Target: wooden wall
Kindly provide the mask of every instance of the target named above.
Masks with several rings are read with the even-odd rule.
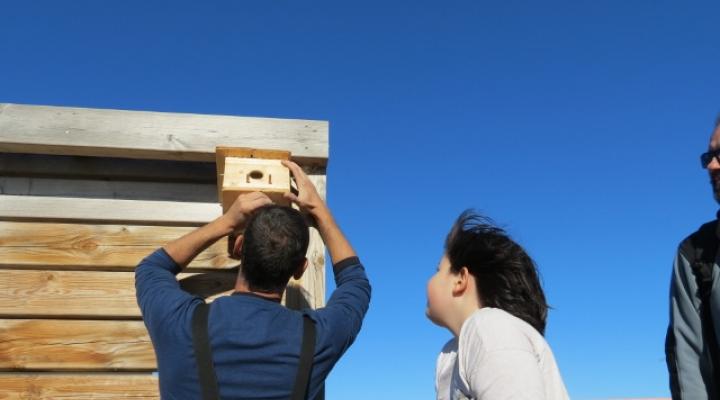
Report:
[[[321,121],[289,120],[0,104],[0,399],[157,398],[156,360],[135,300],[133,269],[151,251],[220,215],[217,195],[214,159],[216,146],[257,147],[293,151],[293,156],[311,176],[321,194],[325,194],[325,169],[328,151],[328,124]],[[202,253],[179,278],[182,288],[210,299],[230,293],[239,265],[227,256],[227,243],[223,240]],[[315,228],[311,228],[310,265],[303,279],[290,283],[284,301],[290,308],[321,307],[325,298],[324,247]]]

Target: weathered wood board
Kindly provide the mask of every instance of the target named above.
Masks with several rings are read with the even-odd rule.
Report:
[[[43,270],[0,270],[0,318],[64,318],[115,319],[140,318],[141,314],[137,304],[134,283],[134,273],[124,272],[71,271]],[[219,296],[232,294],[237,276],[236,271],[218,271],[207,273],[181,273],[178,277],[181,287],[188,292],[203,297],[209,302]]]
[[[33,319],[0,319],[0,335],[3,339],[0,343],[0,370],[9,371],[37,370],[48,371],[153,371],[156,367],[156,361],[150,338],[142,321],[112,321]]]
[[[56,269],[131,270],[145,257],[165,244],[192,231],[193,227],[123,225],[112,224],[102,225],[60,223],[0,221],[0,267],[40,269]],[[219,241],[200,254],[189,266],[189,270],[198,269],[231,269],[239,266],[239,261],[230,258],[227,253],[227,246],[223,241]]]
[[[289,151],[301,162],[325,165],[328,155],[328,123],[323,121],[244,117],[153,112],[41,106],[0,103],[0,152],[71,155],[196,161],[214,161],[216,146],[242,147],[284,150]]]
[[[129,373],[131,374],[111,373],[79,374],[75,373],[40,374],[21,373],[0,374],[0,399],[7,400],[49,399],[58,400],[111,400],[116,399],[155,400],[159,399],[158,384],[158,379],[150,374]]]
[[[328,150],[328,123],[324,121],[294,120],[19,105],[0,103],[0,399],[158,399],[157,378],[149,374],[157,368],[151,343],[136,303],[133,271],[140,260],[158,248],[221,215],[217,183],[216,146],[275,149],[269,152],[251,156],[272,159],[292,157],[310,176],[321,196],[325,197]],[[183,289],[212,301],[233,291],[240,262],[228,257],[226,239],[203,251],[178,278]],[[325,302],[325,248],[315,227],[311,227],[308,270],[300,280],[291,280],[283,300],[289,308],[322,307]]]

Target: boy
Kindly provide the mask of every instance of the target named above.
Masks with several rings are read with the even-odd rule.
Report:
[[[436,383],[437,399],[461,399],[494,400],[507,399],[560,400],[569,399],[551,350],[543,336],[547,311],[547,306],[534,263],[524,250],[507,236],[503,230],[492,225],[489,220],[471,211],[465,211],[456,221],[446,239],[445,251],[436,273],[428,282],[427,291],[428,299],[427,316],[435,323],[450,330],[455,337],[446,344],[438,358],[436,370]]]

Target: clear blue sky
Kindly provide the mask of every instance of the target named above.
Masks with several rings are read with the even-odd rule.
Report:
[[[329,203],[366,264],[374,288],[371,308],[359,338],[328,379],[328,399],[433,399],[434,357],[450,335],[424,318],[425,285],[441,255],[443,239],[454,218],[465,208],[476,207],[506,227],[539,263],[551,310],[547,335],[573,399],[669,396],[663,350],[671,260],[679,239],[713,216],[716,209],[705,173],[698,164],[720,106],[720,3],[708,1],[367,1],[235,1],[218,2],[74,1],[0,2],[0,102],[330,120]]]

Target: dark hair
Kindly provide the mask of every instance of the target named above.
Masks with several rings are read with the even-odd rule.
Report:
[[[290,278],[297,269],[304,262],[309,242],[309,236],[308,225],[300,212],[290,207],[274,205],[269,205],[257,209],[250,217],[245,227],[243,244],[240,255],[241,265],[241,272],[251,290],[275,292],[284,290]]]
[[[504,230],[496,226],[490,219],[479,214],[473,210],[467,210],[458,217],[446,239],[445,251],[450,263],[450,270],[457,274],[463,266],[475,277],[480,300],[484,306],[499,308],[525,321],[534,327],[540,334],[544,334],[548,306],[540,283],[535,263],[528,255],[523,248],[513,241]]]

